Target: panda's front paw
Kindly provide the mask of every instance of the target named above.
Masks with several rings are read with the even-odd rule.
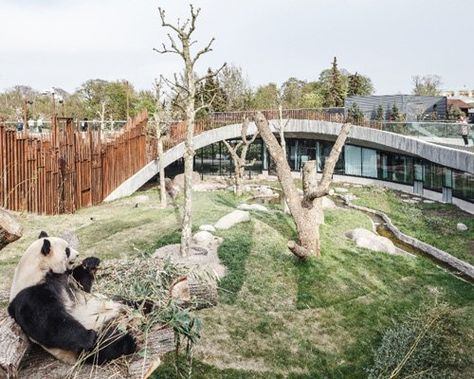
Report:
[[[96,257],[88,257],[83,260],[82,264],[84,268],[90,271],[96,270],[100,263],[100,259]]]
[[[92,350],[96,343],[97,337],[97,333],[93,330],[87,330],[87,332],[84,342],[83,350],[88,351]]]

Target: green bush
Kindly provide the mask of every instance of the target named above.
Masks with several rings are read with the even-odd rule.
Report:
[[[413,316],[409,316],[407,320],[387,330],[383,335],[381,343],[374,353],[374,364],[368,371],[368,379],[385,378],[397,379],[406,378],[429,379],[446,379],[455,377],[455,372],[463,367],[465,363],[456,341],[460,340],[458,325],[459,321],[459,316],[455,314],[453,310],[444,305],[438,305],[419,312]]]

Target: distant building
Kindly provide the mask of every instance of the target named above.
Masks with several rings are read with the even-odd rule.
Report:
[[[457,98],[463,98],[463,97],[472,99],[472,102],[474,102],[474,90],[462,89],[460,90],[442,90],[441,93],[442,96]]]
[[[439,119],[446,119],[447,109],[448,109],[446,96],[426,96],[404,95],[384,95],[380,96],[355,96],[346,98],[345,103],[345,112],[347,113],[354,102],[364,114],[367,119],[375,119],[377,109],[380,105],[383,107],[385,120],[390,120],[391,111],[394,104],[396,105],[400,113],[405,114],[407,121],[413,121]]]

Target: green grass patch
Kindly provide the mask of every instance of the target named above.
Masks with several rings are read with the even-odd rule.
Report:
[[[227,269],[226,275],[221,281],[219,285],[220,299],[223,303],[230,304],[234,303],[241,288],[246,279],[246,262],[251,250],[253,241],[253,222],[237,224],[235,227],[222,233],[224,240],[218,251],[218,256]]]

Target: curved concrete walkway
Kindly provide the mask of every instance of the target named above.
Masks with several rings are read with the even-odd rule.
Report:
[[[397,134],[364,127],[354,126],[346,143],[409,154],[420,157],[432,162],[465,172],[474,173],[474,153],[433,144],[422,140]],[[335,140],[341,128],[341,124],[324,121],[290,119],[286,129],[287,136],[292,137]],[[104,201],[111,201],[123,197],[131,195],[159,172],[160,162],[156,159],[148,164],[134,175],[125,181],[108,196]],[[226,139],[240,138],[241,132],[241,124],[233,124],[204,132],[194,137],[194,149],[198,149]],[[181,143],[165,152],[163,163],[166,167],[182,157],[184,153],[184,143]],[[253,135],[256,131],[255,123],[250,123],[248,130],[248,135]],[[277,121],[270,121],[271,126]]]

